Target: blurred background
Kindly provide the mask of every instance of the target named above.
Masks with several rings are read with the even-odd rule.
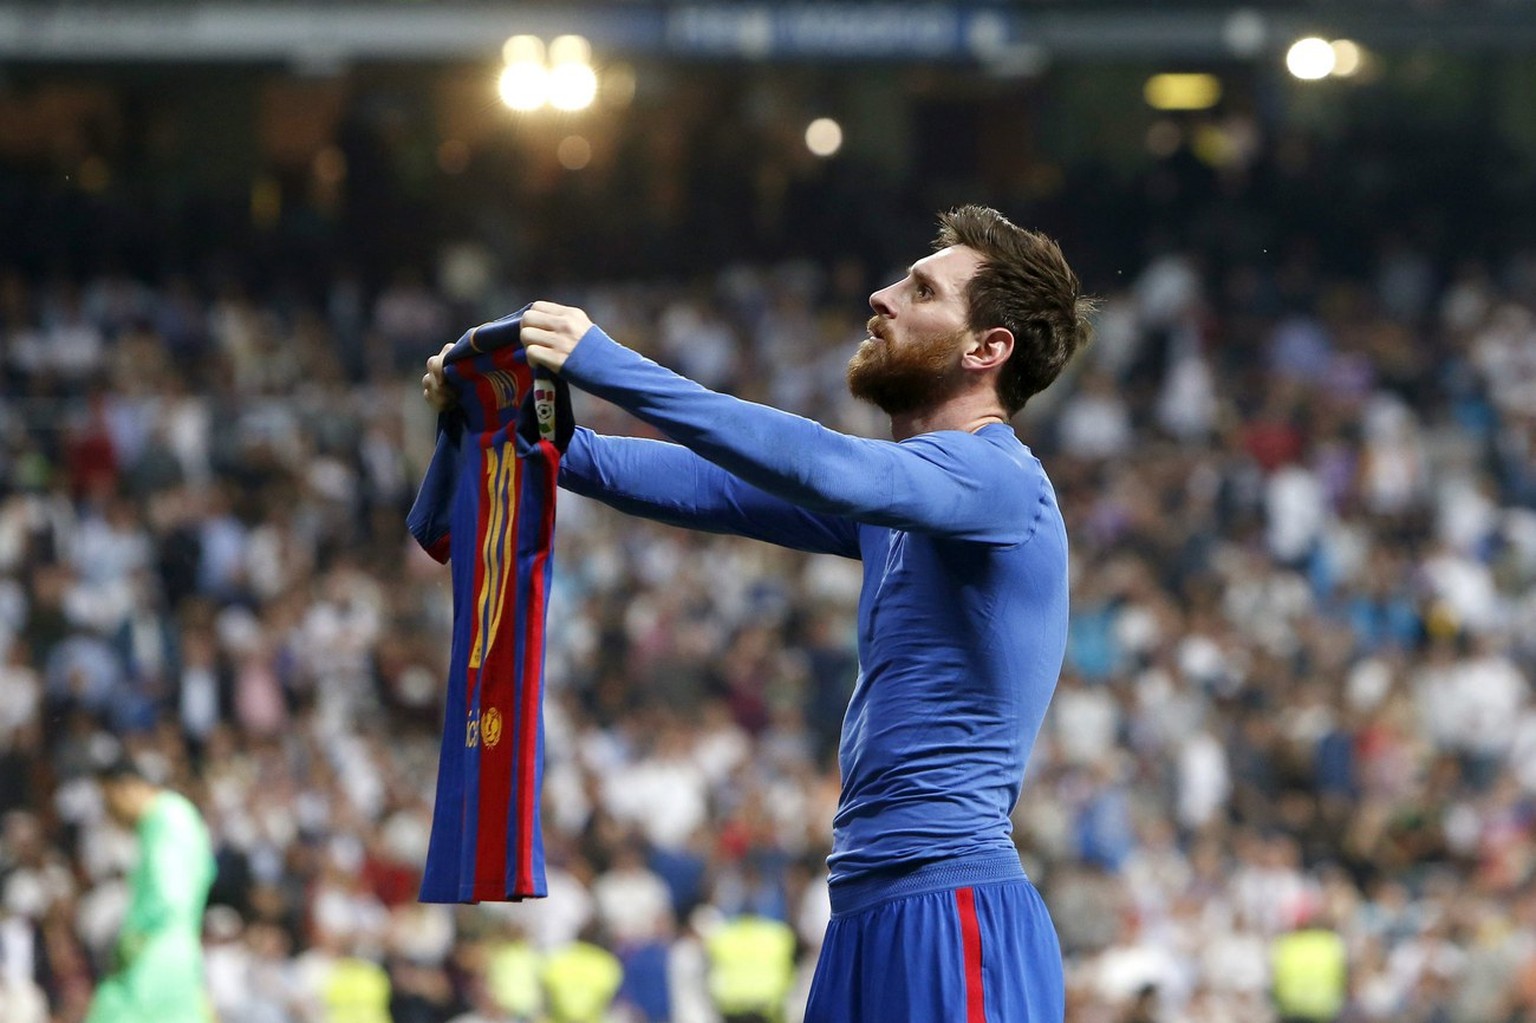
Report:
[[[875,436],[885,424],[845,396],[841,368],[863,333],[866,295],[927,249],[940,208],[980,201],[1055,236],[1102,305],[1096,345],[1016,423],[1055,479],[1073,543],[1074,606],[1068,659],[1015,816],[1015,841],[1061,932],[1073,1023],[1348,1021],[1512,1023],[1536,1017],[1536,4],[1526,0],[835,4],[141,3],[0,3],[0,1020],[79,1020],[123,916],[133,839],[107,823],[89,767],[121,746],[203,809],[220,861],[206,932],[209,989],[221,1023],[504,1023],[525,1020],[704,1023],[798,1018],[824,922],[837,729],[855,676],[856,565],[644,524],[564,494],[549,629],[545,819],[551,898],[522,906],[439,907],[414,902],[430,816],[451,608],[446,572],[411,545],[402,522],[434,437],[417,383],[424,358],[468,327],[543,296],[582,305],[615,336],[706,384]],[[644,432],[610,407],[579,398],[578,418],[601,431]],[[766,920],[767,952],[731,956],[731,927]],[[1286,941],[1319,931],[1339,938],[1319,960]]]

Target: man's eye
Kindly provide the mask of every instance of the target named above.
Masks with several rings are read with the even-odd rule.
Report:
[[[916,293],[919,298],[924,298],[931,297],[932,293],[931,289],[926,284],[918,284],[916,287]]]

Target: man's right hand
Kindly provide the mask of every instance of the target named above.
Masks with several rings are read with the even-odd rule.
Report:
[[[427,360],[427,369],[422,378],[423,397],[436,412],[443,412],[456,404],[456,397],[451,388],[447,385],[444,373],[444,359],[453,346],[453,342],[444,345],[440,352]]]

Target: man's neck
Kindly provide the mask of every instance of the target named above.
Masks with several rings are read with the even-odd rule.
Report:
[[[891,417],[891,432],[894,440],[901,441],[920,434],[944,430],[955,430],[973,432],[993,423],[1007,423],[1009,419],[993,394],[958,395],[932,407]]]

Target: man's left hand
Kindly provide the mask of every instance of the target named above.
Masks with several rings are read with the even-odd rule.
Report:
[[[593,325],[587,314],[581,309],[538,300],[523,314],[520,336],[529,364],[558,373],[583,336]]]

